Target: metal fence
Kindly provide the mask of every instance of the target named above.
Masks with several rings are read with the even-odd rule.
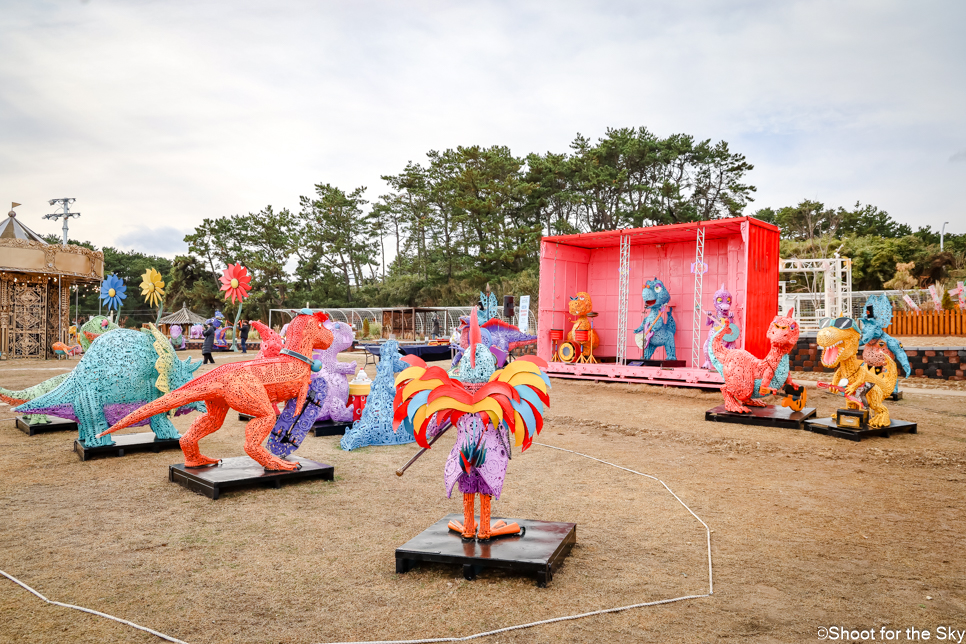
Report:
[[[852,291],[851,296],[851,305],[849,311],[839,311],[832,314],[836,316],[843,313],[854,318],[860,318],[864,316],[864,306],[869,296],[883,294],[887,296],[893,307],[894,311],[904,311],[910,309],[903,299],[906,294],[919,306],[932,301],[930,293],[925,289],[910,290]],[[824,312],[824,293],[785,293],[781,307],[783,311],[793,306],[795,310],[795,317],[800,321],[802,329],[808,331],[818,330],[821,319],[827,316]]]

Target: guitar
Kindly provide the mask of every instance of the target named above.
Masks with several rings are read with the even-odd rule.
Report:
[[[658,312],[658,314],[652,322],[640,333],[635,334],[635,341],[638,347],[642,350],[647,347],[654,333],[654,328],[659,320],[664,319],[666,322],[666,315],[670,308],[670,304],[664,304]]]
[[[861,399],[847,393],[845,388],[829,383],[819,381],[816,385],[820,388],[825,389],[831,393],[844,396],[848,400],[858,405],[860,409],[864,408],[865,406]]]

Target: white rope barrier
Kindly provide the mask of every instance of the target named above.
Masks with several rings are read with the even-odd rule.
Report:
[[[502,628],[461,637],[397,640],[339,642],[331,644],[429,644],[449,642],[462,642],[543,625],[575,620],[594,616],[683,601],[710,597],[713,593],[712,557],[711,552],[711,531],[705,522],[699,517],[662,481],[656,477],[627,468],[578,452],[536,442],[533,444],[587,458],[658,482],[706,529],[708,558],[709,589],[707,594],[691,595],[640,603],[536,621]],[[0,570],[0,574],[7,578],[47,603],[87,613],[115,621],[148,633],[175,644],[189,644],[182,640],[166,635],[154,630],[108,614],[82,607],[51,600],[10,574]]]

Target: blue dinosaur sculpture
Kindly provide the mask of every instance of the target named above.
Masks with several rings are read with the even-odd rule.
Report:
[[[662,316],[662,309],[670,300],[670,295],[662,281],[656,277],[652,280],[646,281],[642,290],[642,297],[648,313],[638,328],[634,330],[634,334],[643,334],[643,359],[647,360],[651,358],[659,346],[665,347],[666,360],[676,360],[676,355],[674,335],[676,331],[676,323],[672,314],[672,307],[667,307],[666,318]]]
[[[340,441],[341,448],[347,451],[370,445],[393,445],[416,442],[412,430],[393,431],[393,422],[395,390],[395,375],[412,365],[403,361],[396,340],[389,340],[381,345],[377,374],[373,382],[360,420],[356,420]]]
[[[146,331],[116,329],[100,335],[91,345],[79,363],[63,382],[51,391],[17,407],[15,411],[33,414],[41,413],[77,421],[80,439],[86,447],[112,445],[113,441],[109,435],[97,439],[97,434],[108,429],[127,414],[188,382],[201,363],[178,359],[168,339],[151,324]],[[138,425],[149,424],[158,439],[179,439],[179,435],[167,414],[156,414]],[[204,411],[203,403],[192,403],[177,409],[176,416],[196,410]]]
[[[497,298],[494,293],[487,294],[481,291],[479,301],[483,308],[476,311],[478,323],[482,326],[489,320],[499,317],[499,306]]]
[[[861,319],[862,325],[861,329],[860,346],[864,346],[872,341],[883,339],[888,349],[895,357],[896,361],[902,368],[907,378],[913,373],[907,356],[900,342],[884,332],[884,328],[891,324],[893,309],[891,303],[884,294],[869,296],[864,307],[865,314]],[[897,378],[894,393],[899,391]]]

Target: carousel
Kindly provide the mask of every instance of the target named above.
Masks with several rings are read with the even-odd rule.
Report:
[[[48,243],[18,220],[13,209],[0,224],[0,359],[45,359],[54,357],[53,342],[67,342],[70,324],[69,317],[71,287],[77,284],[100,283],[103,278],[103,254],[80,246]]]

